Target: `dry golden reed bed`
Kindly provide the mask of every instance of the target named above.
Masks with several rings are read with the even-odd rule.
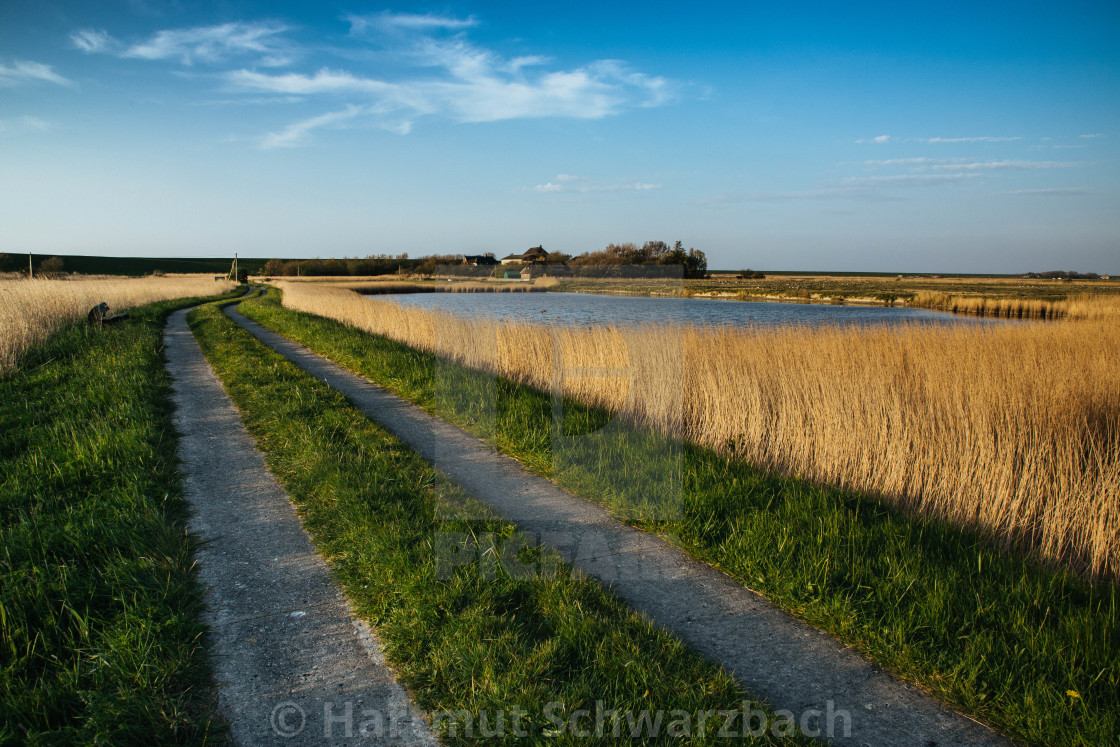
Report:
[[[878,493],[910,510],[988,530],[1011,545],[1034,550],[1090,576],[1120,577],[1120,308],[1120,300],[1085,301],[1084,320],[1006,325],[906,325],[890,328],[709,328],[657,325],[580,329],[459,318],[363,297],[342,288],[281,282],[285,306],[325,316],[547,390],[560,381],[566,394],[715,449],[731,451],[757,464],[824,483]],[[579,367],[601,368],[581,377]]]
[[[114,312],[130,307],[167,299],[217,294],[233,288],[232,282],[214,280],[212,275],[184,275],[176,276],[137,278],[28,279],[0,279],[0,374],[14,370],[23,352],[65,326],[84,319],[91,308],[104,300]]]

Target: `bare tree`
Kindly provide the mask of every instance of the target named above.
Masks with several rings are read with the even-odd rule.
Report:
[[[58,277],[64,274],[64,263],[62,259],[56,256],[52,256],[42,261],[39,267],[39,272],[44,278]]]

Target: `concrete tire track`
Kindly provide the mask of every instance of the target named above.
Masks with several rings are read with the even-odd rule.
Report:
[[[231,722],[230,738],[235,745],[283,744],[292,746],[342,744],[437,745],[428,726],[386,664],[379,642],[364,622],[356,618],[321,557],[315,551],[285,491],[267,469],[263,456],[241,423],[238,412],[202,354],[186,323],[187,309],[171,314],[163,337],[168,367],[173,379],[174,425],[180,435],[178,449],[186,497],[193,511],[188,530],[203,541],[196,556],[208,606],[203,619],[208,626],[221,714]],[[373,728],[364,736],[359,727],[365,722]]]

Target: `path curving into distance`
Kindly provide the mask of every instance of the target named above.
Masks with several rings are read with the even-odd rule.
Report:
[[[163,336],[168,369],[173,379],[174,425],[179,434],[180,470],[192,512],[188,531],[203,540],[196,553],[200,579],[206,588],[207,606],[204,621],[210,629],[211,656],[218,687],[218,709],[231,724],[231,738],[235,745],[284,744],[294,746],[337,744],[437,745],[424,718],[420,716],[386,664],[379,643],[365,623],[356,618],[300,523],[289,497],[268,470],[262,455],[241,423],[238,412],[202,354],[186,323],[187,309],[171,314]],[[371,727],[365,736],[359,727],[364,723]],[[381,736],[373,731],[381,723]]]
[[[516,460],[498,453],[483,441],[439,419],[301,345],[250,321],[230,306],[225,310],[236,323],[310,374],[342,393],[356,408],[392,432],[460,486],[542,544],[556,548],[577,569],[601,581],[629,605],[727,669],[755,695],[801,719],[810,714],[808,725],[836,745],[915,745],[921,747],[960,745],[1000,745],[1009,743],[987,727],[940,704],[936,699],[888,674],[831,637],[781,611],[759,595],[660,538],[616,521],[601,507],[567,493],[552,482],[524,470]]]

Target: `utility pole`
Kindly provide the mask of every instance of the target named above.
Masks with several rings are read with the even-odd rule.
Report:
[[[29,251],[29,279],[33,279],[32,255]]]
[[[238,255],[235,251],[234,268],[234,281],[235,283],[239,282],[238,265]]]

